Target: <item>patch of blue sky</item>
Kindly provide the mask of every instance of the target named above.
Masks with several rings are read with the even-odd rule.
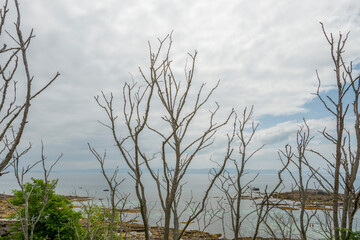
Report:
[[[284,122],[292,121],[297,122],[302,121],[305,117],[305,121],[307,119],[318,119],[330,116],[329,112],[325,111],[322,104],[319,99],[315,98],[313,100],[303,105],[303,109],[305,109],[305,110],[294,114],[286,115],[271,115],[269,114],[261,116],[257,119],[260,123],[260,128],[267,128],[275,125],[279,123]]]
[[[275,125],[282,122],[287,122],[291,121],[298,122],[303,120],[318,119],[329,117],[333,117],[334,115],[328,111],[318,97],[314,97],[311,101],[303,105],[304,111],[301,111],[294,114],[286,115],[277,115],[279,116],[269,114],[258,117],[257,119],[260,123],[260,128],[267,128]],[[321,96],[326,103],[327,103],[328,107],[334,111],[337,111],[334,105],[328,98],[329,96],[335,103],[338,100],[337,89],[333,89],[325,93],[321,93]],[[343,98],[344,106],[350,105],[347,113],[348,116],[353,114],[353,107],[352,102],[354,99],[354,93],[351,86],[347,93]],[[360,64],[357,65],[360,67]]]

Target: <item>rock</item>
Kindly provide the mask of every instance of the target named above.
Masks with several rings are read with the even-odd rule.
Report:
[[[0,220],[0,237],[4,237],[9,235],[10,234],[9,232],[11,228],[11,225],[15,223],[15,221],[8,221]]]
[[[10,195],[6,195],[0,194],[0,218],[8,218],[11,214],[15,213],[11,206],[6,200],[7,199],[13,198],[14,197]]]

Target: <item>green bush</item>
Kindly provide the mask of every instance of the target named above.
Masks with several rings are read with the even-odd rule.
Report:
[[[351,240],[360,240],[360,231],[351,232],[346,229],[347,232],[350,232],[349,237],[348,239]]]
[[[48,182],[49,195],[47,203],[38,223],[36,225],[34,229],[34,239],[59,239],[59,235],[63,239],[76,239],[76,232],[81,232],[81,228],[79,221],[81,217],[81,213],[73,210],[72,203],[64,196],[55,194],[55,188],[57,184],[56,180]],[[29,214],[30,218],[38,216],[43,205],[45,190],[45,182],[41,179],[36,179],[32,178],[32,182],[24,183],[25,194],[31,193],[29,199]],[[20,212],[23,217],[26,209],[23,205],[25,202],[22,192],[19,190],[13,190],[14,197],[11,201],[12,204],[16,206],[22,206]],[[13,230],[17,233],[11,238],[23,239],[22,232],[19,232],[20,222],[13,227]],[[19,218],[18,214],[15,218]]]
[[[111,234],[110,224],[111,214],[111,209],[104,206],[100,206],[92,202],[88,202],[85,204],[83,204],[82,209],[83,219],[84,225],[85,231],[84,229],[85,234],[83,236],[84,239],[108,239]],[[117,225],[120,224],[120,212],[116,213],[114,224],[115,222],[114,235],[117,231],[115,230]]]

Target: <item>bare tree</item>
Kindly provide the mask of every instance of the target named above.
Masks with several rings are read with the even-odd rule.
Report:
[[[292,222],[299,234],[301,240],[307,240],[307,233],[310,226],[311,220],[317,215],[317,210],[312,211],[310,210],[306,210],[309,203],[308,193],[309,195],[311,191],[309,184],[313,184],[314,178],[315,173],[313,172],[306,176],[304,176],[304,167],[311,166],[307,158],[308,147],[312,139],[310,135],[310,130],[305,120],[304,119],[304,123],[297,132],[296,139],[296,150],[294,153],[292,148],[290,144],[285,146],[285,151],[280,150],[280,155],[291,162],[287,169],[295,185],[296,186],[291,189],[298,192],[298,199],[296,199],[300,204],[300,211],[299,216],[295,215],[293,210],[282,209],[287,213],[288,217],[292,219]],[[295,170],[289,168],[295,165]],[[294,174],[296,171],[297,175]]]
[[[80,233],[74,225],[74,229],[77,231],[76,232],[77,239],[81,239],[82,240],[87,239],[91,240],[99,238],[101,235],[101,230],[97,223],[97,218],[95,217],[98,212],[99,212],[99,208],[98,204],[95,203],[94,198],[91,198],[89,192],[88,195],[88,200],[84,202],[80,202],[81,206],[83,222],[83,225],[85,229],[85,233],[83,234]],[[76,192],[74,195],[77,196]]]
[[[258,127],[258,125],[251,121],[251,129],[249,134],[246,131],[250,122],[253,117],[253,108],[252,106],[249,112],[247,108],[244,109],[241,119],[236,118],[234,124],[234,134],[237,138],[239,144],[238,149],[238,156],[230,158],[231,167],[235,169],[235,173],[231,173],[225,170],[219,179],[220,183],[216,185],[224,194],[226,199],[227,205],[229,209],[231,218],[231,230],[234,235],[234,239],[237,240],[241,237],[241,225],[253,212],[243,215],[242,212],[242,200],[245,194],[251,192],[251,185],[258,175],[258,174],[251,179],[246,181],[244,177],[246,174],[246,164],[255,154],[263,148],[263,145],[250,152],[249,148]]]
[[[125,205],[129,196],[129,194],[120,194],[118,188],[121,184],[122,183],[124,182],[125,178],[118,180],[118,173],[119,169],[118,167],[116,168],[111,176],[110,177],[105,170],[106,150],[103,155],[102,157],[94,148],[93,149],[89,143],[88,145],[89,149],[96,158],[100,165],[102,174],[106,180],[107,183],[110,190],[110,196],[109,200],[110,202],[111,216],[110,221],[110,239],[113,240],[114,238],[114,231],[117,230],[115,224],[116,210],[120,203],[121,203],[123,209]]]
[[[42,143],[41,160],[33,164],[26,167],[19,167],[20,158],[22,157],[30,150],[31,146],[24,150],[23,152],[19,153],[15,150],[14,159],[12,165],[14,169],[14,173],[18,184],[20,188],[24,201],[24,214],[23,214],[8,201],[7,201],[10,205],[16,212],[20,221],[21,227],[23,234],[25,240],[32,240],[34,237],[34,233],[35,227],[41,218],[47,204],[49,195],[52,190],[56,186],[57,180],[53,183],[50,184],[49,177],[54,166],[55,166],[62,156],[62,153],[59,157],[50,167],[51,168],[47,169],[45,163],[46,157],[44,154],[44,148]],[[28,191],[28,189],[25,189],[24,180],[25,175],[33,168],[41,162],[43,173],[43,179],[45,184],[44,189],[43,199],[41,203],[41,207],[36,215],[30,215],[29,210],[30,204],[29,200],[33,192],[33,188]]]
[[[198,232],[196,237],[200,240],[203,236],[205,231],[210,228],[214,224],[222,220],[219,216],[221,214],[222,210],[222,209],[218,207],[218,203],[217,202],[214,206],[207,198],[207,201],[205,205],[204,211],[200,214],[198,216],[195,220],[197,227]],[[191,209],[193,205],[190,205],[190,208],[193,212],[194,210],[195,209]]]
[[[257,216],[256,221],[254,228],[254,232],[252,238],[254,240],[256,240],[258,236],[260,230],[263,223],[265,224],[265,227],[267,227],[267,223],[269,214],[274,208],[280,204],[281,204],[282,200],[280,199],[275,200],[273,199],[276,194],[277,193],[282,191],[283,189],[283,178],[282,173],[286,170],[290,163],[289,158],[288,160],[287,158],[285,162],[281,157],[279,152],[279,155],[280,159],[283,163],[283,167],[278,171],[277,176],[278,180],[276,186],[270,191],[268,191],[268,186],[265,187],[265,190],[259,203],[255,200],[254,199],[254,203],[256,207],[256,212]]]
[[[17,17],[15,24],[14,22],[16,35],[12,35],[7,29],[6,31],[9,8],[9,1],[5,0],[4,4],[0,10],[0,36],[2,47],[0,47],[0,54],[1,58],[0,67],[1,82],[0,91],[0,152],[0,176],[3,175],[11,160],[16,149],[19,144],[28,120],[28,114],[32,100],[48,87],[60,74],[58,73],[46,84],[39,90],[33,91],[32,86],[34,78],[30,72],[27,56],[27,50],[31,42],[34,37],[32,29],[28,36],[24,38],[21,28],[21,18],[18,0],[14,0]],[[15,79],[19,64],[23,66],[25,74],[24,79]],[[5,41],[6,34],[13,42],[14,46],[9,46]],[[20,94],[16,91],[19,89],[25,91]],[[23,100],[18,97],[23,95],[25,96]]]
[[[336,132],[333,134],[325,128],[322,132],[323,137],[335,146],[332,159],[314,150],[312,151],[326,161],[328,174],[332,177],[333,181],[329,180],[328,176],[321,174],[317,169],[311,168],[316,177],[321,187],[333,195],[332,206],[333,235],[335,239],[345,239],[350,236],[353,226],[354,215],[359,208],[358,200],[360,196],[359,188],[357,190],[354,184],[356,179],[359,166],[360,154],[360,138],[359,91],[360,87],[359,80],[360,76],[354,76],[353,71],[352,62],[346,64],[343,55],[349,34],[344,35],[340,32],[336,40],[332,33],[328,34],[325,29],[321,22],[322,29],[325,37],[330,47],[331,56],[334,66],[337,95],[333,97],[329,95],[324,96],[320,93],[321,85],[321,79],[317,72],[317,76],[319,84],[316,94],[322,103],[324,107],[335,119]],[[353,110],[354,128],[353,132],[346,128],[346,122],[351,120],[348,113],[351,109]],[[352,145],[351,136],[355,134],[355,146]],[[351,105],[344,99],[348,97],[352,99]],[[339,207],[342,203],[342,208]]]
[[[102,123],[110,129],[117,146],[126,163],[129,167],[131,172],[129,174],[135,181],[135,191],[140,207],[140,211],[145,231],[145,239],[150,239],[149,232],[150,230],[148,213],[148,207],[146,198],[144,185],[142,181],[142,174],[143,174],[141,166],[143,162],[139,153],[139,137],[146,125],[149,112],[151,98],[153,93],[154,83],[150,83],[144,90],[140,88],[136,90],[136,84],[130,85],[126,83],[123,88],[123,96],[125,101],[123,112],[125,118],[126,126],[129,132],[129,135],[125,137],[118,137],[116,122],[117,117],[114,113],[112,93],[109,99],[104,94],[102,95],[105,102],[104,106],[98,96],[95,98],[100,107],[104,109],[110,121],[109,125]],[[145,109],[147,109],[143,115],[140,115],[140,105],[145,96],[147,96],[146,105]],[[135,147],[129,149],[126,147],[127,141],[133,143]],[[138,116],[138,121],[134,124],[132,121],[134,113]],[[131,95],[135,90],[137,98],[133,99]],[[130,107],[130,114],[127,113],[127,107]]]
[[[108,98],[103,93],[103,100],[96,96],[97,103],[106,111],[110,124],[105,124],[111,131],[117,146],[130,169],[130,173],[135,182],[135,189],[140,205],[142,219],[145,226],[145,238],[149,240],[148,209],[142,177],[144,168],[149,172],[156,185],[159,201],[164,217],[164,239],[170,239],[170,228],[172,223],[174,228],[173,239],[180,239],[188,225],[204,210],[209,193],[215,182],[222,172],[232,152],[230,145],[232,137],[228,135],[228,144],[224,158],[220,162],[220,167],[214,173],[209,185],[205,190],[203,198],[196,205],[183,227],[182,231],[178,232],[178,203],[182,200],[181,194],[185,176],[192,162],[196,159],[200,152],[211,145],[218,129],[226,125],[231,116],[232,111],[221,124],[214,121],[219,108],[218,104],[210,113],[208,126],[204,127],[203,132],[194,137],[189,134],[194,123],[196,117],[215,90],[218,84],[204,95],[204,83],[199,89],[194,99],[190,96],[190,92],[194,74],[197,52],[190,54],[191,66],[189,70],[185,69],[185,84],[176,79],[171,67],[170,52],[172,41],[171,35],[159,41],[159,49],[154,52],[149,42],[150,56],[150,72],[148,76],[140,69],[145,85],[137,88],[135,83],[131,84],[125,84],[123,90],[123,98],[124,102],[123,109],[124,125],[129,133],[124,137],[118,137],[116,125],[117,116],[114,112],[112,94]],[[145,151],[141,143],[145,131],[148,134],[155,134],[155,138],[162,139],[158,151],[156,150],[151,154]],[[165,121],[162,128],[153,128],[148,120],[150,115],[150,104],[156,101],[162,109],[164,116],[150,116]],[[161,170],[156,170],[151,164],[151,160],[161,160]],[[168,41],[168,47],[164,49],[165,42]],[[160,56],[165,56],[161,61]]]
[[[289,214],[281,212],[273,212],[267,216],[268,220],[264,221],[264,223],[266,226],[265,232],[274,239],[297,239],[295,234],[294,233],[294,220],[293,218],[289,216]]]

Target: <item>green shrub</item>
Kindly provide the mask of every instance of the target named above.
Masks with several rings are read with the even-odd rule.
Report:
[[[349,237],[348,239],[351,240],[360,240],[360,231],[356,231],[354,232],[350,232]]]
[[[111,233],[110,226],[111,213],[111,209],[104,206],[100,206],[92,202],[88,202],[85,204],[83,204],[82,209],[85,232],[83,239],[105,239],[105,237],[110,238]],[[117,225],[120,224],[120,215],[119,217],[120,212],[116,213],[114,224],[115,222],[114,235],[117,231],[115,230]]]
[[[36,225],[34,229],[34,239],[59,239],[59,235],[63,239],[76,239],[76,231],[81,233],[81,228],[79,221],[81,217],[81,213],[73,210],[72,203],[64,196],[55,194],[55,188],[57,184],[56,180],[48,182],[49,195],[47,203],[38,223]],[[41,179],[36,179],[32,178],[32,182],[24,183],[25,194],[31,193],[29,199],[29,214],[30,218],[38,216],[43,205],[45,190],[45,182]],[[22,192],[19,190],[13,190],[14,197],[11,201],[12,204],[16,206],[22,206],[25,202]],[[22,233],[18,230],[21,226],[19,221],[12,229],[17,233],[11,238],[23,239]],[[23,217],[25,212],[25,207],[23,206],[20,211]],[[15,218],[19,218],[18,214]]]

